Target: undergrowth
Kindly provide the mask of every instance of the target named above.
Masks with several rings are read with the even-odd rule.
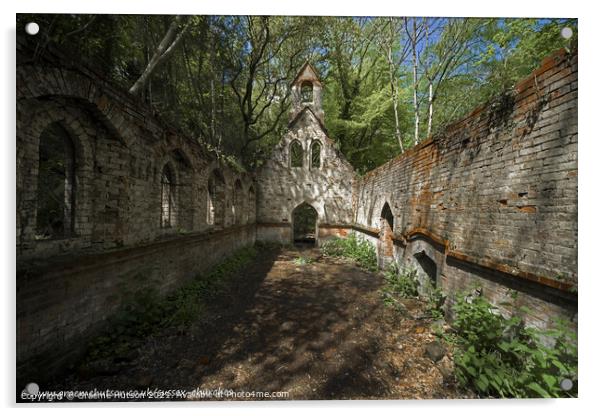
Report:
[[[444,310],[444,305],[446,300],[446,296],[443,291],[440,287],[436,287],[427,280],[426,289],[426,293],[425,299],[427,303],[427,310],[431,317],[436,320],[444,319],[445,315]]]
[[[297,256],[293,261],[294,264],[297,265],[306,265],[310,264],[314,262],[314,259],[311,258],[306,256]]]
[[[351,259],[357,262],[361,267],[370,271],[377,271],[377,261],[376,252],[373,245],[366,241],[358,238],[353,234],[346,238],[332,238],[324,242],[321,247],[322,253],[327,256],[338,257],[343,257]]]
[[[392,262],[384,272],[384,276],[387,290],[394,293],[399,296],[405,298],[414,298],[418,296],[419,282],[417,276],[417,270],[413,268],[399,268]]]
[[[392,294],[398,297],[405,298],[421,298],[426,304],[426,310],[430,317],[437,320],[444,318],[443,306],[446,298],[441,289],[434,286],[428,282],[425,283],[422,291],[423,295],[421,296],[419,291],[420,283],[418,279],[418,273],[416,269],[411,267],[399,268],[395,263],[391,263],[388,268],[384,271],[384,278],[386,283],[384,291],[384,295],[385,303],[390,304],[392,301],[388,294]]]
[[[145,337],[155,334],[163,328],[172,327],[180,328],[189,325],[201,316],[206,309],[208,303],[218,295],[227,291],[231,285],[238,271],[250,263],[257,256],[257,249],[253,247],[247,247],[238,251],[206,273],[200,275],[165,297],[161,297],[155,286],[145,288],[137,291],[127,296],[121,309],[108,320],[110,331],[94,339],[89,346],[87,360],[92,361],[104,358],[112,358],[116,360],[126,360],[140,344]]]
[[[482,297],[470,297],[463,294],[458,296],[453,308],[454,313],[453,336],[447,339],[452,341],[456,348],[454,359],[457,377],[461,384],[474,389],[483,396],[527,398],[527,397],[577,397],[577,343],[576,334],[565,320],[556,320],[554,330],[544,330],[526,327],[519,316],[503,317],[495,307]],[[568,391],[560,387],[564,379],[563,387],[572,386]],[[529,313],[523,307],[522,312]]]

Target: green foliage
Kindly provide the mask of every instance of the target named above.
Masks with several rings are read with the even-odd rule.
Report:
[[[545,331],[524,326],[520,317],[504,318],[491,304],[481,297],[475,297],[469,300],[463,295],[459,295],[453,308],[454,314],[453,328],[456,334],[454,339],[458,347],[455,356],[456,376],[462,384],[473,388],[482,395],[500,397],[575,397],[577,393],[577,348],[576,335],[568,326],[566,321],[558,320],[554,329]],[[560,382],[564,379],[570,379],[574,384],[572,391],[565,391],[560,388]]]
[[[432,318],[436,320],[443,319],[445,315],[443,309],[445,303],[446,297],[441,288],[435,287],[431,287],[429,283],[429,288],[427,288],[427,298],[426,296],[427,304],[427,309]]]
[[[387,286],[386,290],[404,298],[418,297],[418,292],[419,282],[417,278],[417,269],[411,268],[399,269],[395,263],[391,263],[384,273],[385,280]]]
[[[313,259],[305,256],[300,256],[296,258],[295,258],[293,262],[297,265],[307,265],[313,263],[314,261]]]
[[[209,153],[216,157],[217,160],[223,163],[238,173],[242,173],[247,172],[245,168],[237,158],[230,154],[225,153],[218,147],[214,146],[210,143],[200,142],[201,147],[202,147]]]
[[[228,290],[236,273],[250,263],[258,255],[255,247],[248,247],[238,251],[204,275],[200,275],[166,297],[161,297],[154,286],[146,287],[126,296],[121,310],[112,316],[108,321],[111,331],[93,340],[90,344],[88,350],[88,360],[94,360],[104,358],[118,359],[135,351],[145,337],[155,334],[164,328],[171,327],[183,328],[189,325],[202,315],[208,303],[218,295]]]
[[[376,40],[382,28],[382,18],[327,18],[320,40],[327,50],[322,65],[328,73],[329,82],[325,83],[324,104],[326,127],[342,152],[359,173],[364,173],[382,164],[401,152],[395,136],[395,122],[388,73],[389,69],[385,57]],[[408,130],[411,124],[410,115],[411,109],[398,96],[398,108],[401,130]]]
[[[377,261],[376,252],[373,245],[365,240],[357,238],[353,233],[352,235],[346,238],[333,238],[326,241],[322,244],[321,249],[324,255],[335,257],[343,257],[353,259],[362,267],[373,272],[377,270]]]
[[[390,303],[391,301],[388,294],[392,294],[404,298],[416,298],[420,296],[426,303],[427,312],[434,319],[442,319],[444,316],[443,307],[446,297],[441,289],[434,287],[428,282],[424,284],[423,291],[427,294],[421,297],[419,291],[420,284],[417,271],[414,267],[399,268],[395,263],[391,263],[384,273],[386,284],[384,291],[385,297],[385,303]]]
[[[453,74],[442,82],[434,122],[435,128],[439,129],[468,113],[478,105],[489,101],[501,94],[508,93],[518,81],[528,76],[541,62],[547,56],[560,48],[569,48],[577,39],[577,21],[573,19],[524,19],[507,18],[503,19],[471,19],[477,23],[473,28],[469,41],[471,46],[467,51],[466,64],[460,67],[458,72]],[[566,40],[559,35],[563,27],[570,27],[574,34],[572,39]]]
[[[396,138],[393,87],[397,81],[397,116],[405,148],[413,146],[413,91],[412,60],[408,53],[408,30],[413,22],[429,25],[429,41],[420,41],[417,52],[420,63],[417,97],[419,101],[419,135],[422,140],[427,134],[429,77],[433,84],[433,132],[468,113],[475,107],[506,91],[537,67],[543,58],[559,48],[572,49],[577,37],[577,19],[449,18],[300,17],[295,16],[189,16],[187,31],[172,55],[153,74],[141,98],[153,105],[161,118],[191,136],[211,146],[211,152],[236,169],[254,169],[263,164],[286,129],[290,98],[288,83],[305,60],[310,60],[320,73],[324,85],[323,102],[326,126],[336,145],[359,173],[364,173],[398,155],[401,150]],[[39,22],[41,30],[39,36],[22,36],[38,53],[53,43],[89,64],[109,79],[125,88],[130,88],[144,70],[174,17],[155,15],[18,14],[16,23],[20,29],[29,21]],[[573,40],[564,40],[559,33],[566,25],[574,31]],[[386,44],[390,46],[393,65],[389,65]]]

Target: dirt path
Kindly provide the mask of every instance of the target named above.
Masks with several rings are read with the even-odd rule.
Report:
[[[428,321],[404,318],[393,309],[385,306],[380,293],[383,278],[362,270],[348,261],[322,257],[319,251],[290,249],[281,251],[265,250],[251,267],[244,271],[244,278],[224,299],[217,299],[211,311],[188,330],[167,329],[159,336],[148,339],[135,360],[113,375],[91,375],[73,374],[63,381],[64,387],[75,389],[109,388],[113,389],[150,388],[173,389],[230,389],[236,391],[288,392],[288,399],[357,399],[438,398],[463,397],[449,377],[444,377],[448,356],[436,364],[424,355],[424,346],[435,338],[430,329]],[[309,264],[297,264],[300,256],[313,259]]]

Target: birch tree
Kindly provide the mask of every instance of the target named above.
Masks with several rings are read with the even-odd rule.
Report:
[[[395,126],[395,136],[400,148],[401,153],[404,153],[403,138],[401,133],[398,106],[399,102],[399,68],[402,62],[405,60],[410,49],[410,43],[401,41],[402,30],[396,18],[388,17],[383,26],[379,43],[387,61],[391,98],[393,107]],[[398,56],[395,56],[395,47],[396,43],[399,49]]]
[[[424,20],[423,25],[424,38],[423,43],[423,53],[418,55],[419,63],[427,85],[427,91],[425,95],[427,102],[427,124],[426,137],[431,136],[433,127],[434,107],[442,84],[455,75],[458,70],[465,64],[474,61],[475,57],[469,53],[472,46],[480,40],[476,35],[483,23],[480,19],[445,19],[435,18]]]
[[[136,95],[140,94],[144,89],[150,78],[157,67],[171,56],[182,39],[189,27],[189,18],[179,15],[174,18],[162,40],[157,47],[152,57],[143,72],[129,90],[131,94]]]
[[[405,28],[409,41],[412,58],[413,92],[414,125],[414,145],[419,144],[420,132],[420,112],[419,89],[419,53],[420,55],[419,46],[420,42],[423,36],[423,31],[425,19],[422,19],[419,23],[419,18],[404,18],[405,22]]]

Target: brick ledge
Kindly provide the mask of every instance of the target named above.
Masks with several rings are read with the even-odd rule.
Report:
[[[428,239],[444,248],[445,257],[451,257],[462,262],[469,263],[516,277],[534,282],[566,292],[571,292],[576,286],[571,283],[562,282],[545,276],[537,275],[533,273],[522,271],[509,265],[491,260],[487,260],[475,257],[454,249],[450,241],[439,236],[422,227],[417,227],[400,236],[397,235],[393,237],[394,242],[405,247],[412,239],[423,237]],[[379,234],[379,230],[370,227],[366,227],[359,224],[353,224],[351,228],[378,238]]]

